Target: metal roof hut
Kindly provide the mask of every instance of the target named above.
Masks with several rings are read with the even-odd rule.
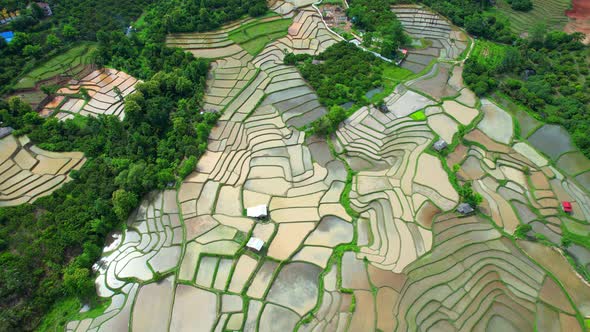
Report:
[[[268,207],[265,205],[260,205],[256,206],[247,208],[247,216],[252,218],[263,219],[268,217]]]
[[[0,127],[0,139],[5,137],[11,134],[14,130],[13,128],[9,127]]]
[[[435,150],[439,152],[446,148],[448,145],[446,141],[442,139],[440,139],[436,142],[435,142],[433,146]]]
[[[573,212],[573,208],[571,202],[565,201],[563,201],[562,204],[563,211],[566,213],[571,213]]]
[[[252,237],[251,237],[245,246],[249,249],[256,252],[260,252],[264,246],[264,241],[258,238]]]
[[[465,215],[475,212],[472,206],[469,204],[467,203],[463,203],[458,206],[457,211],[462,214]]]

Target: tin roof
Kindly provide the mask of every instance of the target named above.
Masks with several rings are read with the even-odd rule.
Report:
[[[251,237],[247,243],[246,247],[252,249],[259,251],[263,248],[264,244],[264,241],[258,238],[252,237]]]
[[[266,217],[268,214],[268,209],[266,205],[260,205],[256,206],[247,208],[247,215],[248,217],[257,218]]]

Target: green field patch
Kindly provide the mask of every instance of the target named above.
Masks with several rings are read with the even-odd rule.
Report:
[[[513,10],[510,5],[506,0],[499,0],[497,4],[498,11],[504,15],[510,22],[510,26],[513,31],[517,33],[521,33],[530,31],[536,25],[540,23],[546,24],[550,28],[561,29],[569,21],[564,11],[568,10],[571,4],[571,0],[532,0],[533,4],[533,9],[527,12],[517,11]]]
[[[268,43],[284,36],[287,35],[288,29],[292,23],[292,19],[279,19],[277,20],[269,21],[265,22],[257,21],[251,23],[243,26],[231,32],[228,37],[231,40],[238,44],[252,55],[259,53],[264,47]]]
[[[91,62],[91,56],[96,47],[94,44],[86,44],[86,43],[74,47],[65,52],[54,57],[32,70],[21,78],[15,86],[16,89],[27,88],[33,88],[37,82],[61,74],[68,74],[75,75],[81,71],[83,66]]]
[[[395,81],[401,81],[405,80],[413,74],[410,70],[397,66],[397,65],[390,64],[385,66],[384,67],[383,74],[382,74],[384,79],[392,80]]]
[[[260,36],[256,38],[240,44],[240,46],[246,50],[246,51],[252,55],[255,55],[262,51],[267,44],[286,35],[286,32],[275,32],[277,33],[266,35]]]
[[[422,121],[426,120],[426,116],[424,112],[425,111],[420,110],[420,111],[415,112],[410,115],[410,118],[417,121]]]
[[[507,46],[484,40],[477,40],[471,58],[476,59],[479,63],[483,65],[487,68],[495,69],[499,67],[502,63],[506,54]]]

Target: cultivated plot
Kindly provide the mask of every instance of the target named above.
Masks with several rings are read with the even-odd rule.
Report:
[[[73,170],[79,170],[86,160],[82,153],[75,152],[63,153],[52,152],[43,150],[32,144],[26,136],[16,137],[9,135],[0,140],[0,206],[10,206],[33,202],[37,198],[49,195],[71,179],[68,174]]]
[[[555,167],[530,144],[516,139],[512,116],[490,101],[480,100],[462,84],[462,66],[439,63],[425,76],[400,85],[386,99],[387,113],[367,105],[348,118],[331,137],[308,136],[297,128],[306,126],[326,113],[315,94],[294,67],[282,63],[286,52],[317,54],[336,41],[308,1],[271,1],[271,7],[279,14],[294,19],[286,36],[269,43],[255,55],[235,44],[223,45],[233,32],[255,27],[254,20],[240,21],[219,31],[196,36],[185,49],[214,59],[205,97],[206,108],[224,112],[210,135],[208,148],[194,170],[177,189],[148,195],[115,242],[110,243],[97,267],[99,277],[96,282],[99,295],[112,300],[102,316],[69,322],[68,331],[156,330],[193,331],[311,331],[504,330],[556,329],[582,331],[580,317],[589,317],[590,289],[576,274],[559,251],[523,240],[514,241],[508,237],[521,224],[530,224],[534,233],[556,242],[565,228],[581,233],[588,228],[590,197],[561,167],[577,174],[585,169],[574,153],[563,154],[562,166]],[[450,43],[454,28],[426,11],[416,15],[417,33],[427,33],[428,27],[441,26],[436,35],[422,38],[445,39],[431,59],[456,57],[468,43]],[[469,180],[483,199],[478,215],[465,217],[453,212],[461,200],[457,186]],[[441,137],[454,148],[441,155],[431,147]],[[259,219],[247,217],[247,208],[263,206],[268,216]],[[573,202],[573,215],[565,216],[558,205],[565,200]],[[252,237],[264,242],[261,250],[246,247]],[[169,36],[168,43],[183,44],[183,36]],[[574,248],[578,258],[586,253]],[[258,33],[250,30],[247,39]]]
[[[58,96],[48,103],[41,112],[42,115],[47,116],[54,114],[60,120],[72,119],[75,114],[85,116],[114,115],[122,119],[124,116],[124,98],[135,91],[135,85],[139,82],[135,78],[121,71],[107,68],[94,71],[80,80],[73,80],[66,86],[57,91]]]

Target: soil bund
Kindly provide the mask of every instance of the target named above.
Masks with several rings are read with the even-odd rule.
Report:
[[[580,32],[585,34],[586,38],[584,41],[585,44],[590,44],[590,1],[586,0],[572,0],[572,10],[566,11],[566,15],[573,20],[567,24],[564,30],[569,33],[576,32]]]

